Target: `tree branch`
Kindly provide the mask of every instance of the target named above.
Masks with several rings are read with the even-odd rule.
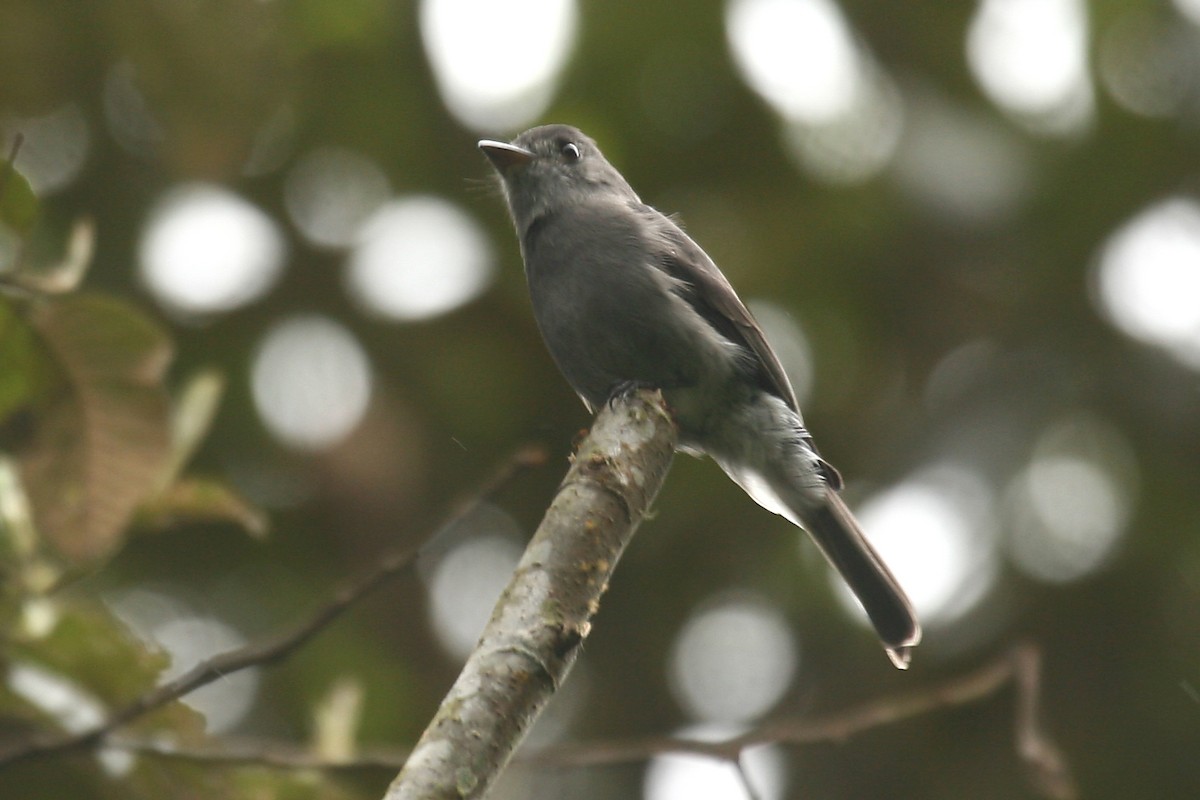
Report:
[[[147,692],[95,725],[74,733],[36,736],[9,744],[0,751],[0,768],[20,760],[93,747],[114,731],[134,720],[220,678],[247,667],[274,664],[289,656],[349,609],[389,579],[410,566],[436,534],[471,512],[482,501],[525,469],[545,462],[545,454],[540,448],[526,447],[512,455],[475,491],[460,498],[453,504],[441,523],[432,528],[417,547],[396,548],[383,554],[375,567],[360,577],[347,582],[309,616],[291,629],[263,641],[218,654],[201,662],[187,672]]]
[[[677,431],[657,392],[641,391],[615,400],[600,411],[590,435],[582,443],[568,473],[498,603],[480,641],[386,795],[385,800],[458,800],[483,797],[551,696],[564,681],[577,656],[616,563],[658,491],[672,461]]]
[[[292,744],[243,740],[189,748],[162,742],[119,738],[111,735],[124,724],[236,669],[277,662],[292,653],[388,578],[412,564],[424,546],[388,551],[373,570],[345,585],[290,632],[210,658],[186,674],[151,691],[87,731],[19,742],[0,752],[0,767],[18,760],[104,745],[147,755],[204,762],[326,770],[401,769],[384,800],[480,798],[505,765],[546,702],[570,670],[616,562],[657,492],[671,462],[675,432],[657,394],[642,392],[601,412],[494,612],[482,639],[413,752],[395,749],[367,751],[348,761],[330,761]],[[518,757],[522,764],[570,768],[640,762],[664,753],[687,753],[729,762],[740,768],[745,750],[759,745],[840,742],[873,728],[992,696],[1011,683],[1016,691],[1015,735],[1017,752],[1042,796],[1064,800],[1079,796],[1068,764],[1039,722],[1040,652],[1033,644],[1022,644],[976,670],[925,689],[879,699],[821,717],[770,721],[736,737],[716,742],[663,737],[553,745]],[[544,460],[542,452],[527,448],[515,454],[478,489],[456,502],[433,534],[461,518],[519,472]]]
[[[512,761],[526,767],[577,768],[639,763],[664,754],[696,755],[734,764],[750,798],[754,792],[745,774],[741,757],[752,747],[773,744],[800,746],[824,743],[841,743],[870,730],[930,713],[992,698],[1011,684],[1016,693],[1014,719],[1016,750],[1040,795],[1055,800],[1071,800],[1080,794],[1064,758],[1041,726],[1038,713],[1041,677],[1040,655],[1036,646],[1025,642],[972,671],[925,688],[871,700],[857,706],[813,718],[793,718],[768,721],[743,734],[720,741],[702,741],[665,736],[620,740],[566,743],[546,746],[535,752],[522,751]],[[399,748],[367,749],[348,760],[330,760],[300,745],[254,740],[226,740],[208,745],[185,747],[158,741],[108,739],[106,746],[152,756],[203,763],[331,771],[394,770],[403,765],[410,752]]]
[[[963,705],[993,695],[1011,683],[1016,693],[1014,721],[1016,750],[1033,784],[1043,796],[1057,800],[1073,800],[1079,793],[1067,761],[1041,726],[1039,713],[1041,685],[1040,652],[1035,645],[1023,643],[973,671],[930,687],[870,701],[858,706],[811,719],[789,719],[766,722],[742,734],[721,741],[700,741],[667,736],[605,742],[584,742],[550,745],[521,760],[536,765],[571,767],[610,765],[639,762],[662,753],[684,753],[708,757],[738,765],[746,749],[767,744],[803,745],[821,742],[842,742],[865,731],[949,707]]]

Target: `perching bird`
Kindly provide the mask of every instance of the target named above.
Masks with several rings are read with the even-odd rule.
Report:
[[[497,170],[519,240],[536,321],[553,360],[589,409],[593,411],[619,392],[640,386],[660,389],[673,412],[684,451],[706,453],[758,503],[806,530],[862,603],[895,666],[904,669],[922,633],[910,602],[839,496],[841,477],[818,453],[802,421],[794,391],[764,333],[713,261],[673,220],[643,202],[587,135],[567,125],[547,125],[523,132],[511,144],[483,139],[478,145]]]

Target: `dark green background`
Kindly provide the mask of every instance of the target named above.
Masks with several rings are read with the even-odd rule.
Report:
[[[695,604],[727,587],[752,587],[778,603],[804,642],[801,670],[776,715],[832,710],[963,672],[1025,637],[1045,651],[1044,712],[1089,798],[1185,798],[1200,792],[1200,412],[1197,373],[1113,330],[1088,300],[1088,270],[1106,235],[1149,204],[1175,193],[1196,195],[1200,145],[1200,72],[1190,74],[1191,110],[1153,120],[1122,111],[1100,89],[1091,129],[1067,140],[1034,136],[996,110],[974,84],[963,58],[970,3],[872,3],[854,0],[841,7],[887,71],[1004,130],[1030,152],[1031,192],[1004,222],[973,226],[939,216],[911,200],[888,172],[859,186],[832,188],[803,175],[781,150],[778,120],[740,80],[727,53],[720,2],[584,2],[578,42],[546,121],[572,122],[590,131],[647,201],[678,212],[746,297],[769,297],[801,319],[813,349],[817,385],[805,417],[859,498],[968,443],[957,439],[1002,417],[1004,447],[1025,454],[1044,424],[1082,409],[1111,421],[1132,443],[1140,474],[1138,500],[1122,550],[1102,572],[1063,586],[1038,585],[1007,567],[990,602],[1002,621],[986,640],[961,649],[946,640],[907,675],[891,671],[868,633],[847,619],[816,572],[799,558],[786,523],[756,508],[711,464],[678,459],[657,508],[620,566],[583,658],[588,678],[569,737],[618,737],[670,731],[685,720],[667,690],[664,669],[674,635]],[[345,145],[378,163],[398,193],[435,193],[457,203],[486,226],[501,263],[498,280],[480,300],[431,322],[400,324],[365,319],[341,290],[341,253],[317,252],[291,231],[286,275],[264,300],[201,324],[172,324],[179,351],[175,375],[217,364],[232,387],[199,466],[240,477],[280,472],[304,491],[302,504],[274,514],[274,536],[264,544],[215,525],[136,541],[78,591],[145,583],[197,596],[251,636],[292,621],[391,542],[409,535],[519,443],[547,443],[556,461],[503,491],[497,502],[531,531],[563,470],[570,440],[588,419],[545,355],[530,315],[515,241],[497,195],[478,188],[489,172],[470,131],[456,122],[440,103],[418,36],[415,5],[381,0],[266,2],[4,0],[0,7],[0,114],[34,115],[74,100],[92,126],[92,150],[80,180],[45,201],[46,223],[63,228],[80,213],[96,217],[99,249],[87,285],[153,303],[135,281],[136,241],[151,203],[175,182],[200,179],[224,183],[283,221],[281,181],[288,165],[314,146]],[[339,674],[356,675],[366,686],[365,742],[411,744],[457,671],[428,632],[421,584],[412,575],[398,580],[287,663],[270,671],[247,731],[301,740],[313,702]],[[1010,693],[879,730],[843,744],[788,750],[792,797],[1007,798],[1030,796],[1011,743]],[[262,428],[249,398],[247,371],[254,345],[274,319],[312,310],[337,318],[359,337],[377,371],[377,397],[365,427],[330,453],[307,458],[284,451]],[[154,154],[132,156],[105,132],[101,102],[103,76],[121,59],[130,61],[166,135]],[[612,798],[638,796],[638,768],[532,774],[534,797]],[[949,404],[932,414],[922,396],[933,367],[958,346],[983,339],[997,352]],[[238,172],[253,135],[284,101],[296,111],[295,143],[278,171],[247,179]],[[49,762],[0,775],[0,795],[23,798],[22,786],[99,791],[83,759],[66,771]],[[1139,9],[1181,28],[1162,3],[1092,2],[1092,42],[1123,14]],[[389,776],[370,772],[341,787],[377,797]],[[179,796],[208,796],[199,770],[179,773]],[[672,99],[679,136],[647,100]]]

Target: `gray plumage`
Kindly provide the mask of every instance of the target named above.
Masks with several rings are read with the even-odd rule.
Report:
[[[708,454],[761,505],[806,529],[864,606],[894,664],[904,669],[921,632],[909,601],[840,498],[841,476],[820,456],[803,424],[794,392],[763,332],[713,261],[674,221],[644,203],[588,136],[566,125],[547,125],[524,132],[510,144],[486,140],[478,144],[498,172],[518,236],[536,320],[553,360],[589,409],[594,410],[616,393],[638,385],[661,389],[679,426],[681,450]]]

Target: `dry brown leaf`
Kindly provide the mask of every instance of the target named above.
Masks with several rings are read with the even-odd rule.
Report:
[[[162,381],[173,350],[166,334],[145,315],[115,298],[94,294],[77,294],[44,300],[31,308],[28,320],[63,377],[62,389],[39,411],[33,435],[21,455],[22,476],[30,496],[40,532],[65,556],[78,562],[103,557],[118,545],[135,509],[156,488],[170,451],[169,398]]]

